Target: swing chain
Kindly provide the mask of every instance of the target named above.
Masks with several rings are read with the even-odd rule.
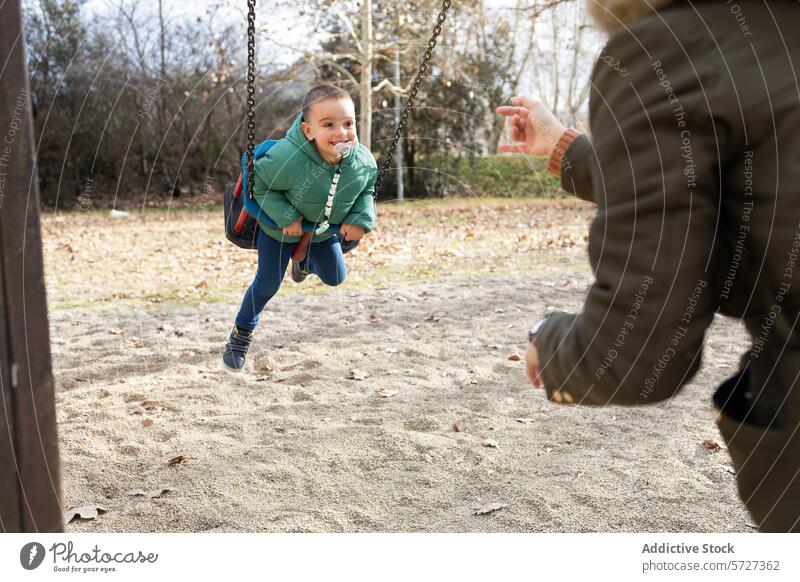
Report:
[[[256,0],[247,0],[248,7],[247,48],[247,142],[246,156],[247,188],[248,197],[251,197],[254,189],[254,157],[255,135],[255,22],[255,14]]]
[[[406,124],[417,93],[426,72],[443,25],[446,19],[447,13],[451,5],[451,0],[442,0],[442,6],[421,63],[404,107],[392,141],[379,170],[373,195],[377,200],[385,175],[390,171],[393,155]]]

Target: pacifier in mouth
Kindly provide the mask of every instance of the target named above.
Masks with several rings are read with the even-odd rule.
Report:
[[[350,152],[353,146],[353,142],[349,141],[345,142],[341,142],[334,145],[334,147],[339,157],[342,158],[346,157]]]

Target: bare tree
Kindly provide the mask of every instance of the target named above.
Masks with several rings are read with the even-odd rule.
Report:
[[[531,36],[536,38],[533,51],[533,72],[523,85],[532,89],[535,95],[571,125],[581,124],[585,116],[585,109],[588,97],[590,70],[602,41],[601,36],[590,28],[583,2],[575,0],[536,0],[522,12],[534,15],[531,21]]]

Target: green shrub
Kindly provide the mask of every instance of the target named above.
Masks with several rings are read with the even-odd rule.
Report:
[[[546,172],[546,159],[504,155],[496,155],[485,157],[463,157],[433,156],[417,160],[413,169],[406,169],[405,184],[405,197],[411,199],[454,197],[554,197],[563,195],[559,180]],[[382,190],[382,199],[395,198],[397,174],[393,171],[386,176]]]

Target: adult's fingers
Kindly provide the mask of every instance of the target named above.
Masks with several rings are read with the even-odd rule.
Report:
[[[501,106],[496,109],[498,114],[505,116],[509,116],[518,115],[521,117],[527,117],[529,113],[529,109],[525,107],[505,106]]]
[[[512,141],[517,141],[522,142],[526,141],[524,131],[519,128],[515,126],[516,127],[512,127],[511,136]]]
[[[527,146],[524,144],[499,144],[499,151],[507,153],[527,153]]]
[[[525,109],[530,110],[535,108],[541,103],[528,97],[520,96],[516,96],[511,99],[511,102],[515,105],[520,106],[521,109]]]

